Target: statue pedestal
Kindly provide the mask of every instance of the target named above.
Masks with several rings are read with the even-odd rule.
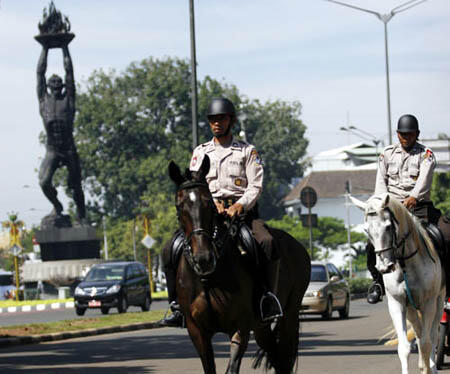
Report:
[[[46,228],[36,232],[35,237],[41,248],[41,257],[42,261],[51,261],[64,260],[83,259],[100,258],[100,241],[96,234],[96,230],[92,227],[88,226],[78,226],[80,227],[60,228]]]

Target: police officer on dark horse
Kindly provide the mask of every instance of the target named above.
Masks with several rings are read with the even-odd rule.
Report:
[[[259,256],[259,272],[262,277],[262,296],[259,304],[262,321],[271,321],[284,315],[276,295],[280,260],[273,242],[272,236],[267,229],[263,220],[259,218],[256,203],[262,191],[263,177],[263,168],[261,160],[254,146],[243,141],[234,139],[231,131],[236,119],[236,112],[233,103],[225,98],[216,98],[211,101],[207,110],[207,117],[213,135],[213,139],[199,146],[194,150],[190,164],[190,171],[198,171],[206,154],[211,160],[210,170],[206,176],[206,180],[213,198],[218,214],[231,218],[245,215],[245,221],[249,226],[258,244]],[[170,306],[172,314],[161,321],[162,326],[182,326],[183,318],[176,296],[175,284],[177,264],[172,259],[176,257],[173,252],[181,252],[180,247],[183,240],[183,234],[178,232],[174,237],[169,245],[164,248],[163,254]]]

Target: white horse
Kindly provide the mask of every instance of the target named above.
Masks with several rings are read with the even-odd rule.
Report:
[[[411,348],[407,338],[407,327],[406,318],[412,324],[417,340],[419,351],[419,368],[421,374],[438,374],[435,364],[435,351],[439,321],[442,311],[445,293],[445,274],[441,266],[441,262],[432,242],[420,223],[400,202],[388,194],[384,193],[372,197],[365,203],[351,196],[352,203],[365,211],[365,230],[375,249],[376,257],[376,268],[383,274],[389,310],[398,338],[398,353],[402,368],[402,374],[408,374],[408,360]]]

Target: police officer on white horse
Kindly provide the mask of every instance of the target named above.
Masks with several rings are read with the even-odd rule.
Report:
[[[403,203],[407,209],[424,223],[437,224],[441,214],[433,205],[430,199],[430,194],[434,170],[436,165],[435,156],[430,149],[417,142],[420,132],[417,118],[410,114],[405,114],[398,120],[397,134],[399,143],[386,147],[379,157],[375,189],[375,195],[387,192]],[[366,248],[367,252],[367,266],[372,276],[374,281],[369,288],[367,299],[369,303],[375,304],[381,300],[384,293],[383,275],[375,268],[376,256],[372,245],[369,241]]]
[[[274,248],[272,236],[266,227],[263,220],[259,219],[256,202],[262,192],[263,182],[263,168],[261,159],[254,146],[243,141],[234,138],[231,131],[236,119],[236,112],[233,104],[228,98],[216,98],[211,100],[207,110],[207,118],[213,135],[213,139],[196,147],[191,158],[190,171],[198,171],[206,154],[210,159],[211,166],[206,178],[212,196],[217,209],[218,214],[231,218],[244,215],[258,244],[261,274],[263,294],[260,303],[262,321],[270,321],[283,315],[280,304],[276,296],[280,260],[277,252]],[[169,326],[182,326],[182,316],[177,302],[175,289],[176,265],[171,261],[176,239],[163,251],[163,258],[166,258],[165,267],[169,298],[172,314],[168,317],[162,320],[161,324]]]

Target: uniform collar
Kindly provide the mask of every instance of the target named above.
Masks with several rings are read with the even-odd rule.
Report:
[[[403,149],[403,148],[400,143],[398,143],[395,145],[394,152],[401,153],[401,152],[410,154],[418,152],[421,148],[421,146],[416,140],[416,143],[408,150]]]

